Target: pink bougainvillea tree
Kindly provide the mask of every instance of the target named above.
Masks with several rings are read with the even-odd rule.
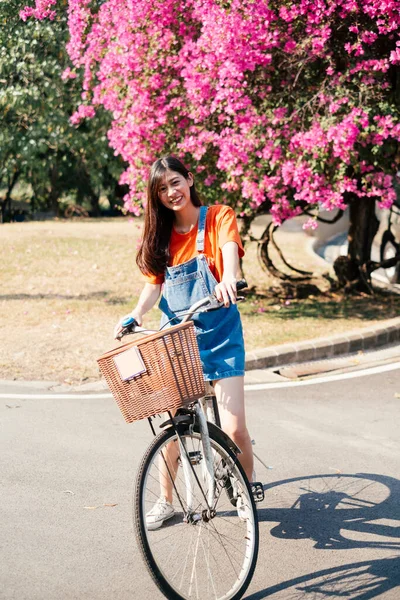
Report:
[[[400,0],[130,0],[68,0],[71,67],[64,74],[65,79],[83,73],[82,103],[70,119],[76,127],[84,119],[94,117],[100,105],[114,116],[109,133],[110,145],[129,165],[121,179],[131,189],[125,200],[127,209],[138,214],[143,203],[145,183],[150,163],[164,153],[176,153],[195,169],[203,192],[210,200],[232,203],[241,215],[250,218],[269,209],[276,224],[305,211],[342,209],[353,204],[353,240],[360,211],[367,216],[368,242],[363,251],[354,247],[352,261],[365,266],[376,227],[373,204],[388,208],[396,197],[395,180],[399,159],[400,121],[399,116]],[[38,0],[34,6],[22,9],[21,17],[56,18],[66,5],[52,0]],[[310,216],[304,227],[316,227],[315,216]]]

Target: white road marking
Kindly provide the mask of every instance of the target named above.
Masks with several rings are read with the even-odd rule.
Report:
[[[279,382],[270,383],[250,384],[245,385],[245,391],[252,391],[284,388],[311,385],[315,385],[337,381],[345,379],[351,379],[359,377],[372,375],[395,370],[400,368],[400,362],[383,365],[378,366],[346,373],[344,373],[311,379],[295,381]]]
[[[355,371],[311,379],[268,383],[250,384],[245,384],[245,391],[253,391],[312,385],[316,385],[338,381],[346,379],[351,379],[364,376],[368,376],[400,369],[400,362],[387,364]],[[28,392],[23,394],[3,393],[0,394],[0,399],[12,400],[35,399],[47,399],[51,400],[62,399],[78,400],[83,399],[109,399],[113,396],[109,393],[102,393],[98,394],[94,393],[78,394],[48,394],[44,392],[43,394],[30,394]]]
[[[0,399],[18,400],[29,399],[72,399],[76,400],[88,398],[93,399],[101,399],[112,398],[112,395],[110,393],[98,394],[93,394],[89,393],[83,394],[47,394],[45,391],[41,394],[31,394],[28,392],[24,394],[3,394],[5,393],[0,394]]]

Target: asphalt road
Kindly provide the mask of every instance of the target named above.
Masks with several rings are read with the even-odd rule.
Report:
[[[248,421],[252,436],[256,439],[255,450],[269,468],[258,465],[257,475],[266,485],[266,499],[259,507],[261,541],[258,565],[246,598],[253,600],[267,597],[276,600],[334,600],[339,598],[397,600],[400,596],[400,443],[399,439],[400,387],[400,370],[332,382],[248,392]],[[145,571],[134,540],[131,519],[131,490],[137,463],[152,436],[146,421],[126,426],[113,400],[89,397],[80,400],[50,399],[1,400],[1,451],[3,490],[1,497],[1,600],[142,600],[162,598]]]

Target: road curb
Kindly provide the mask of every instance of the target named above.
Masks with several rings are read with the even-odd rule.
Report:
[[[360,330],[356,330],[326,338],[316,338],[292,344],[283,344],[246,353],[246,370],[260,369],[329,358],[352,353],[379,348],[400,342],[400,316],[374,326]]]
[[[352,331],[327,338],[316,338],[292,344],[282,344],[246,353],[246,359],[245,363],[246,371],[271,368],[341,356],[362,351],[371,350],[395,344],[400,342],[400,317],[398,317],[367,328]],[[18,380],[12,381],[0,380],[0,388],[10,393],[16,388],[24,388],[41,392],[50,392],[61,394],[81,393],[90,395],[94,393],[106,393],[108,389],[104,380],[97,381],[76,386],[72,386],[50,381],[30,381]]]

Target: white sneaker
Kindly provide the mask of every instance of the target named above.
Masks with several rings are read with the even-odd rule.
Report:
[[[249,519],[250,512],[249,509],[246,499],[240,495],[237,497],[236,508],[238,516],[241,521],[245,521]]]
[[[146,525],[148,530],[155,530],[161,527],[165,521],[169,519],[174,516],[175,512],[174,508],[164,497],[160,497],[157,501],[153,507],[146,515]]]

